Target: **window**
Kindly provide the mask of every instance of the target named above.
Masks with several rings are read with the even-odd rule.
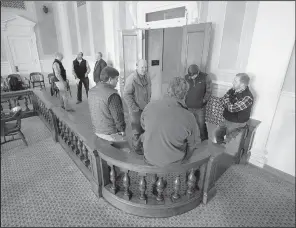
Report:
[[[185,10],[186,10],[185,6],[183,7],[174,8],[160,11],[159,11],[148,13],[146,15],[146,22],[148,22],[164,20],[178,18],[184,18],[185,16]]]

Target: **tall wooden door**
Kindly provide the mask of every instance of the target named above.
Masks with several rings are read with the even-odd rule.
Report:
[[[8,41],[8,44],[12,59],[12,67],[13,72],[23,74],[28,74],[35,71],[40,71],[39,57],[38,54],[35,39],[31,36],[9,36],[7,37]]]
[[[122,30],[120,36],[120,45],[121,49],[120,56],[120,93],[122,94],[127,77],[136,69],[136,62],[140,59],[144,58],[143,43],[144,36],[143,35],[143,30],[142,30],[136,29],[138,30]]]
[[[184,26],[183,35],[183,39],[182,52],[181,59],[184,71],[186,75],[188,67],[192,64],[197,64],[200,68],[201,71],[206,72],[207,68],[207,64],[210,41],[212,24],[213,23],[203,23],[199,24],[193,24]]]
[[[184,76],[187,72],[188,67],[192,64],[197,64],[200,68],[201,71],[206,72],[207,70],[207,66],[209,49],[211,34],[211,23],[202,23],[200,24],[193,24],[181,27],[171,28],[165,30],[169,35],[167,44],[164,44],[164,58],[163,60],[164,66],[162,74],[162,87],[161,85],[162,95],[166,93],[169,82],[173,76]],[[178,54],[176,53],[180,53],[180,57],[176,58],[173,53]],[[171,38],[171,33],[174,33],[174,37]],[[181,31],[182,35],[179,35]]]

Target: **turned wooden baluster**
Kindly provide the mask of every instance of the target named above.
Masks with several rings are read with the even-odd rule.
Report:
[[[172,196],[173,199],[176,200],[180,198],[180,193],[179,195],[180,191],[180,188],[181,184],[180,179],[180,175],[178,175],[175,180],[174,183],[174,192]]]
[[[29,98],[25,97],[25,102],[26,110],[24,111],[30,111],[30,109],[28,107],[28,99]]]
[[[61,137],[62,135],[62,124],[60,120],[58,120],[58,132],[60,135]]]
[[[156,185],[157,195],[156,200],[159,201],[163,201],[164,199],[163,193],[164,191],[164,182],[163,177],[159,177],[157,182]]]
[[[65,137],[64,136],[64,141],[67,145],[68,139],[68,127],[65,123],[64,127]]]
[[[83,144],[84,145],[82,140],[80,140],[80,152],[79,156],[82,161],[84,160],[83,148]]]
[[[196,188],[196,179],[194,169],[191,169],[189,174],[187,184],[188,186],[187,193],[189,196],[193,194],[195,192]]]
[[[124,188],[124,194],[123,198],[127,200],[130,200],[131,196],[130,189],[129,191],[130,183],[130,179],[128,173],[130,171],[126,171],[124,174],[123,181],[122,179]]]
[[[68,139],[67,144],[71,149],[71,147],[72,141],[71,143],[72,139],[72,133],[70,128],[68,128]]]
[[[9,98],[8,100],[9,108],[11,111],[12,107],[11,100]]]
[[[153,195],[157,195],[156,187],[157,181],[157,175],[155,174],[153,175],[152,176],[152,181],[151,179],[152,183],[152,193]]]
[[[61,123],[61,138],[64,139],[64,126],[63,122],[59,122]]]
[[[145,176],[142,176],[139,183],[140,196],[139,199],[146,202],[147,197],[145,193],[146,189],[146,183]]]
[[[75,135],[73,131],[72,133],[72,138],[71,145],[72,143],[71,148],[74,153],[76,146]]]
[[[118,193],[117,192],[116,181],[116,173],[113,165],[110,166],[111,169],[110,174],[110,178],[111,184],[110,191],[114,194]]]
[[[79,156],[80,152],[80,142],[78,136],[76,136],[76,141],[75,139],[76,143],[76,151],[75,151],[77,156]]]
[[[83,163],[86,164],[84,165],[88,167],[90,163],[90,160],[88,158],[88,151],[84,143],[83,146],[83,152],[84,156]]]

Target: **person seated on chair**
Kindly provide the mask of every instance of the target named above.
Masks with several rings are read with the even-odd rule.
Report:
[[[233,86],[220,100],[224,107],[223,118],[224,116],[225,120],[219,124],[217,128],[214,133],[214,138],[213,142],[219,144],[225,144],[229,142],[238,135],[241,130],[245,127],[247,122],[250,118],[251,111],[253,104],[253,96],[251,92],[248,87],[250,79],[246,73],[240,73],[235,76],[233,82]]]
[[[9,80],[9,84],[10,88],[11,91],[15,91],[24,90],[25,88],[24,89],[22,81],[19,78],[15,76],[11,76]]]
[[[160,100],[151,101],[144,109],[141,116],[141,123],[142,127],[145,131],[141,137],[143,142],[144,154],[145,161],[149,164],[161,167],[174,163],[180,163],[190,158],[194,151],[198,146],[201,141],[198,126],[194,116],[187,108],[184,100],[189,89],[189,85],[184,78],[176,77],[170,81],[167,94]]]
[[[5,92],[9,91],[9,85],[8,87],[7,82],[1,75],[1,91]]]
[[[58,82],[55,82],[55,83],[59,90],[60,96],[61,107],[67,111],[74,111],[74,110],[69,104],[69,90],[68,85],[66,79],[67,81],[66,71],[62,64],[63,54],[58,52],[55,55],[55,59],[52,66],[54,75],[58,80]]]
[[[76,59],[73,61],[73,65],[72,72],[76,80],[79,81],[77,85],[77,100],[76,104],[78,104],[82,102],[82,85],[83,83],[86,93],[87,97],[88,97],[89,85],[89,80],[88,75],[90,72],[90,68],[87,60],[83,59],[83,53],[81,52],[79,52]]]
[[[91,89],[90,88],[88,102],[92,122],[95,132],[97,136],[110,142],[124,141],[126,140],[122,137],[125,136],[126,122],[125,124],[123,105],[121,98],[115,88],[118,82],[119,72],[115,68],[107,66],[102,71],[100,77],[101,81],[96,84],[96,86]]]

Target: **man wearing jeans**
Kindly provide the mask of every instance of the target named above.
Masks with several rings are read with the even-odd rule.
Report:
[[[133,134],[132,141],[132,146],[135,152],[139,154],[143,154],[141,138],[140,137],[144,130],[143,130],[141,126],[140,119],[142,112],[146,105],[150,102],[151,94],[151,83],[150,78],[147,74],[147,61],[142,59],[137,62],[137,67],[136,71],[131,74],[127,79],[123,94],[123,97],[128,107],[131,118],[130,120]]]
[[[212,90],[212,82],[209,76],[205,73],[201,72],[196,64],[193,64],[189,66],[187,75],[185,75],[185,79],[189,84],[189,90],[185,102],[187,106],[189,111],[193,113],[196,119],[199,129],[200,133],[201,141],[208,140],[208,134],[207,127],[205,121],[205,107],[210,97]]]
[[[78,104],[82,102],[82,85],[83,83],[86,93],[87,97],[88,97],[89,85],[89,80],[88,75],[90,72],[90,68],[88,63],[85,59],[81,58],[83,57],[83,53],[81,52],[79,52],[76,59],[73,62],[73,67],[72,71],[74,76],[76,80],[79,79],[79,81],[77,87],[78,91],[77,92],[77,103],[75,104]]]
[[[234,79],[233,83],[233,87],[220,99],[224,107],[223,117],[226,119],[218,125],[220,126],[215,130],[215,136],[214,143],[223,144],[230,142],[230,140],[236,137],[239,133],[245,126],[250,117],[251,111],[253,104],[253,96],[248,86],[250,80],[248,75],[244,73],[238,73]]]

